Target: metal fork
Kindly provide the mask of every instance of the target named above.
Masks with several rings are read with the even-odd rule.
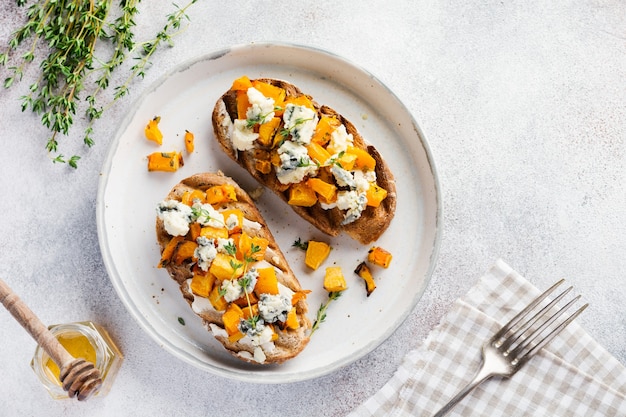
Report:
[[[494,376],[509,378],[514,374],[532,357],[546,345],[583,311],[589,304],[585,304],[556,327],[550,328],[548,327],[580,298],[580,294],[570,301],[556,312],[551,312],[557,303],[571,291],[572,286],[565,290],[529,319],[523,322],[541,302],[549,296],[565,279],[561,279],[533,301],[484,344],[482,348],[482,361],[481,366],[473,380],[469,383],[438,412],[433,417],[441,417],[445,415],[467,395],[481,383]],[[540,337],[544,337],[534,344]]]

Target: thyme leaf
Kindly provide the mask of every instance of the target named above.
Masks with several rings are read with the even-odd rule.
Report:
[[[342,293],[341,291],[335,291],[333,292],[329,292],[328,296],[328,300],[324,303],[321,304],[317,312],[316,319],[312,327],[310,335],[312,335],[326,319],[327,315],[326,313],[330,303],[334,300],[336,300],[341,297]]]

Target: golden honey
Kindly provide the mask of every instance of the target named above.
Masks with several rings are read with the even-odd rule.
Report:
[[[49,328],[53,334],[72,356],[84,359],[94,364],[100,371],[102,378],[102,386],[94,395],[105,396],[109,391],[123,360],[123,356],[105,329],[93,322],[77,322],[50,326]],[[52,397],[56,399],[68,398],[67,392],[62,389],[59,379],[59,367],[40,346],[37,346],[31,365],[35,373]]]

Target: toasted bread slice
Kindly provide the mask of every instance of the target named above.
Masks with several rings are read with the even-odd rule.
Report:
[[[334,236],[344,232],[361,243],[367,244],[377,240],[388,227],[395,213],[396,201],[396,189],[394,177],[389,167],[376,148],[365,141],[351,122],[330,107],[318,104],[294,85],[285,81],[268,78],[253,80],[242,77],[218,100],[213,110],[212,121],[216,138],[224,152],[245,169],[259,182],[273,191],[283,200],[291,205],[294,211],[324,233]],[[345,169],[356,179],[356,171],[360,171],[361,185],[363,176],[376,185],[376,191],[385,195],[380,199],[370,197],[370,192],[366,193],[362,186],[349,197],[348,192],[359,187],[338,180],[336,175],[330,173],[332,166],[347,167],[340,156],[350,153],[350,149],[331,147],[317,137],[310,140],[319,142],[331,158],[323,162],[310,156],[304,164],[300,158],[300,165],[310,165],[311,161],[319,167],[316,171],[304,167],[294,168],[307,171],[303,178],[301,173],[287,182],[279,178],[279,171],[285,172],[280,149],[286,141],[296,141],[289,129],[293,129],[293,124],[286,126],[287,103],[294,99],[300,105],[309,103],[318,122],[324,119],[333,121],[336,131],[342,125],[345,130],[344,135],[353,138],[348,146],[365,151],[373,162],[367,167],[360,166],[355,169]],[[272,119],[261,112],[244,114],[245,106],[242,102],[251,101],[248,97],[238,98],[250,93],[246,89],[259,83],[267,84],[280,89],[274,101],[275,108],[274,119],[278,126],[271,137],[260,136],[261,126]],[[291,193],[295,183],[309,185],[308,179],[313,177],[320,178],[337,189],[336,200],[332,201],[317,195],[317,201],[313,202],[307,197],[304,202],[295,202]],[[237,131],[259,137],[250,144],[241,145],[241,141],[233,139]],[[350,203],[345,203],[348,198],[361,199],[355,206],[361,205],[354,216]],[[309,156],[313,154],[309,149],[311,145],[305,141],[304,145]],[[241,119],[246,117],[247,125],[243,129]],[[315,132],[322,129],[320,123],[315,126]],[[367,206],[362,200],[367,193]],[[271,162],[269,169],[267,162],[268,158]],[[296,124],[305,119],[297,119]],[[328,132],[326,139],[332,134]]]
[[[175,186],[157,208],[156,233],[162,256],[159,266],[165,268],[173,279],[179,284],[182,295],[206,326],[228,351],[244,361],[263,364],[280,363],[297,355],[308,343],[311,324],[307,316],[306,296],[265,222],[250,196],[231,179],[219,172],[197,174],[183,180]],[[275,288],[265,295],[260,283],[260,271],[275,277]],[[271,316],[262,305],[272,307],[272,301],[282,306]],[[205,248],[213,254],[206,257],[201,248]]]

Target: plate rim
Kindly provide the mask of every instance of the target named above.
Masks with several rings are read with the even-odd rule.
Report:
[[[387,340],[406,320],[416,307],[428,287],[436,266],[440,249],[443,231],[443,205],[440,182],[434,157],[425,135],[413,115],[395,93],[384,83],[370,71],[348,59],[327,50],[313,46],[284,42],[250,42],[230,46],[192,57],[175,65],[158,77],[132,102],[130,109],[136,108],[144,102],[148,96],[161,86],[170,76],[184,71],[201,62],[215,60],[234,52],[240,53],[257,48],[269,47],[278,47],[308,51],[329,57],[361,72],[382,87],[390,97],[404,108],[424,152],[432,178],[435,203],[433,244],[428,267],[424,273],[423,288],[411,301],[410,307],[400,315],[393,326],[389,326],[376,343],[369,343],[348,358],[338,362],[330,369],[319,369],[315,372],[308,371],[306,375],[285,380],[284,375],[260,374],[239,369],[230,369],[199,362],[196,357],[183,350],[166,343],[155,327],[142,315],[140,310],[131,302],[128,292],[121,285],[122,276],[117,269],[105,238],[107,234],[104,217],[106,208],[104,198],[113,161],[123,133],[134,117],[134,112],[129,111],[121,121],[108,148],[106,156],[101,167],[96,200],[96,223],[101,255],[110,281],[127,311],[145,332],[161,347],[174,356],[195,367],[219,376],[239,381],[255,383],[290,383],[311,380],[335,372],[369,354]]]

